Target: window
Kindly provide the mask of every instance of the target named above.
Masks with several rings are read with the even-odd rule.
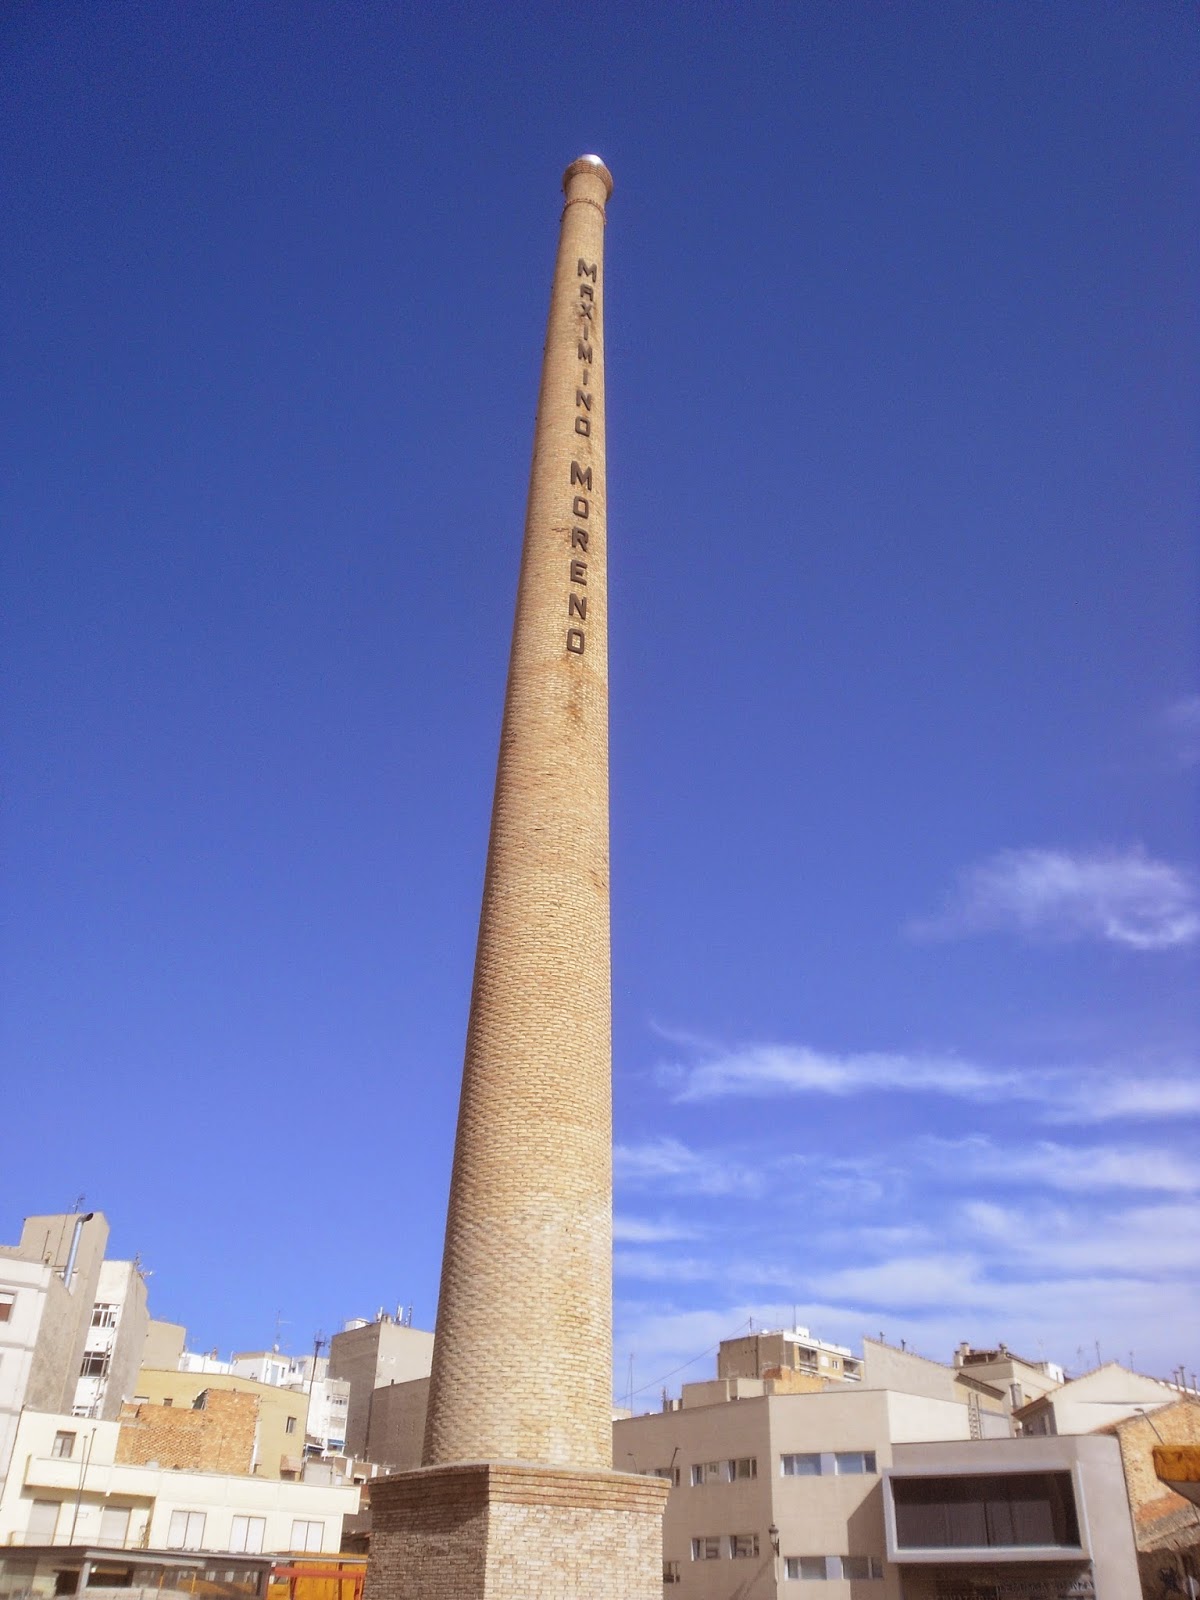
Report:
[[[80,1377],[97,1377],[102,1376],[106,1373],[109,1357],[109,1352],[89,1352],[84,1355],[80,1371]]]
[[[174,1402],[172,1397],[164,1397],[161,1403],[164,1408],[169,1408],[173,1407]]]
[[[285,1425],[285,1433],[290,1435],[296,1432],[297,1418],[294,1416],[288,1416]]]
[[[875,1453],[870,1451],[853,1451],[851,1452],[837,1452],[834,1456],[834,1471],[840,1475],[874,1474],[877,1470]]]
[[[726,1463],[720,1460],[693,1464],[691,1481],[693,1486],[700,1486],[711,1483],[726,1481]]]
[[[112,1547],[124,1548],[128,1541],[130,1518],[130,1509],[126,1507],[117,1507],[105,1506],[101,1511],[100,1544]]]
[[[322,1550],[324,1525],[322,1521],[297,1519],[292,1522],[291,1548],[296,1551],[314,1552]]]
[[[800,1556],[786,1558],[785,1569],[787,1579],[812,1580],[825,1580],[828,1576],[828,1565],[826,1556]]]
[[[730,1482],[742,1479],[755,1479],[757,1475],[757,1463],[756,1458],[733,1458],[728,1463],[728,1477]]]
[[[873,1556],[843,1556],[834,1560],[840,1560],[840,1575],[843,1580],[882,1580],[883,1576],[882,1558]]]
[[[734,1559],[745,1558],[756,1558],[759,1553],[759,1542],[757,1533],[745,1533],[729,1535],[729,1556]]]
[[[649,1474],[672,1483],[677,1487],[680,1483],[680,1469],[669,1466],[659,1466],[652,1469]]]
[[[721,1554],[721,1540],[719,1536],[708,1536],[692,1539],[691,1543],[692,1561],[719,1559]]]
[[[900,1549],[999,1548],[1046,1546],[1075,1549],[1081,1544],[1070,1472],[1022,1473],[895,1479],[892,1486],[896,1515],[896,1541]]]
[[[679,1584],[682,1580],[679,1560],[663,1560],[663,1576],[662,1580],[664,1584]]]
[[[90,1325],[94,1328],[113,1328],[117,1325],[119,1309],[119,1305],[98,1303],[94,1307]]]
[[[810,1556],[788,1557],[785,1562],[785,1574],[788,1579],[809,1581],[830,1579],[847,1581],[866,1580],[883,1580],[883,1559],[873,1556],[823,1556]]]
[[[70,1459],[73,1455],[77,1434],[71,1431],[60,1431],[55,1434],[51,1450],[51,1457],[61,1459]]]
[[[809,1476],[821,1474],[821,1458],[819,1453],[811,1452],[799,1454],[786,1454],[781,1457],[781,1473],[785,1476]]]
[[[206,1520],[204,1512],[177,1510],[172,1513],[170,1521],[167,1542],[167,1549],[199,1549],[203,1547]]]
[[[41,1500],[35,1499],[31,1506],[27,1531],[26,1542],[32,1544],[53,1543],[61,1502],[54,1500]]]
[[[265,1517],[233,1516],[230,1549],[236,1553],[261,1554],[263,1549],[265,1534]]]
[[[15,1301],[15,1294],[8,1291],[0,1291],[0,1322],[6,1322],[10,1321]]]

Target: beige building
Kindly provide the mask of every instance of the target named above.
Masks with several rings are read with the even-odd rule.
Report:
[[[251,1554],[275,1551],[335,1552],[340,1548],[343,1518],[358,1511],[358,1487],[308,1484],[245,1474],[177,1468],[153,1461],[137,1463],[122,1460],[122,1423],[25,1412],[17,1430],[12,1466],[0,1497],[0,1545],[86,1545],[122,1549],[194,1550]]]
[[[947,1595],[1047,1600],[1135,1600],[1138,1593],[1137,1557],[1119,1450],[1110,1436],[1072,1438],[1034,1438],[897,1445],[882,1484],[886,1540],[886,1570],[898,1574],[902,1600],[943,1600]]]
[[[1181,1398],[1179,1388],[1161,1380],[1137,1374],[1116,1363],[1107,1363],[1049,1392],[1029,1401],[1013,1413],[1025,1435],[1070,1435],[1091,1432],[1118,1422],[1138,1412],[1169,1404]]]
[[[886,1600],[901,1593],[896,1573],[884,1578],[885,1534],[880,1478],[898,1441],[970,1438],[966,1404],[839,1384],[811,1393],[744,1393],[753,1380],[744,1379],[731,1399],[710,1400],[710,1385],[686,1385],[681,1405],[660,1413],[620,1420],[614,1424],[614,1463],[625,1469],[667,1478],[672,1485],[664,1523],[664,1583],[681,1586],[672,1592],[702,1600],[724,1600],[743,1582],[756,1597],[793,1592],[779,1585],[805,1575],[828,1581],[832,1568],[873,1584],[869,1593]],[[834,1600],[839,1591],[832,1587],[821,1592]]]
[[[1168,1600],[1200,1593],[1200,1509],[1162,1477],[1157,1458],[1170,1448],[1200,1448],[1200,1396],[1169,1383],[1137,1374],[1115,1363],[1107,1363],[1022,1408],[1016,1415],[1027,1437],[1058,1437],[1097,1433],[1113,1437],[1118,1444],[1132,1517],[1144,1600]]]
[[[935,1596],[1054,1600],[1062,1596],[1132,1600],[1133,1538],[1119,1451],[1108,1441],[1014,1440],[1007,1372],[993,1372],[999,1383],[983,1382],[974,1364],[947,1366],[877,1341],[867,1341],[855,1378],[821,1376],[779,1356],[795,1347],[792,1337],[766,1333],[722,1345],[716,1380],[684,1385],[680,1401],[667,1401],[660,1413],[617,1420],[614,1427],[614,1465],[664,1479],[672,1485],[665,1518],[663,1579],[669,1594],[697,1600],[801,1600],[810,1593],[826,1600],[931,1600]],[[947,1545],[900,1549],[888,1482],[893,1475],[947,1479],[944,1502],[973,1506],[975,1518],[993,1516],[986,1493],[974,1504],[974,1490],[1000,1475],[999,1501],[1038,1501],[1031,1523],[1016,1530],[1000,1521],[976,1549],[960,1552],[947,1532]],[[1066,1520],[1045,1545],[1047,1508],[1061,1508]],[[898,1490],[902,1505],[921,1496],[921,1487]],[[901,1544],[909,1525],[901,1511]],[[810,1388],[793,1387],[801,1374]]]
[[[297,1480],[302,1472],[307,1411],[307,1396],[232,1374],[212,1374],[143,1368],[138,1375],[134,1405],[192,1409],[202,1394],[228,1391],[255,1396],[258,1402],[257,1429],[251,1472],[266,1478]]]
[[[351,1456],[395,1466],[420,1464],[420,1441],[414,1456],[393,1437],[392,1420],[396,1413],[395,1402],[386,1399],[378,1392],[422,1379],[427,1394],[433,1351],[434,1334],[397,1321],[381,1312],[374,1321],[355,1320],[331,1338],[328,1377],[349,1384],[344,1441],[345,1452]],[[420,1425],[424,1427],[424,1402],[422,1398]],[[380,1399],[387,1418],[378,1414]]]
[[[21,1407],[114,1420],[132,1391],[142,1359],[149,1322],[145,1281],[136,1262],[105,1260],[104,1253],[110,1230],[101,1212],[33,1216],[25,1219],[19,1244],[0,1248],[0,1479],[4,1472]]]
[[[721,1342],[718,1355],[717,1378],[768,1378],[787,1385],[789,1391],[802,1392],[804,1379],[856,1382],[862,1379],[863,1363],[849,1349],[815,1337],[805,1327],[787,1330],[761,1331]]]
[[[151,1318],[148,1322],[141,1366],[152,1370],[175,1370],[179,1368],[186,1340],[186,1328],[182,1325]]]
[[[1061,1386],[1065,1380],[1063,1368],[1050,1361],[1032,1362],[1015,1355],[1002,1342],[995,1349],[975,1349],[965,1342],[959,1345],[953,1359],[955,1370],[1006,1391],[1010,1411]]]

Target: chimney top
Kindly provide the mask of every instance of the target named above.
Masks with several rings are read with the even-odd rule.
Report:
[[[612,176],[602,159],[596,154],[585,154],[576,159],[565,171],[563,179],[563,187],[565,192],[571,179],[583,173],[589,173],[600,178],[605,185],[606,199],[611,197],[614,185]]]

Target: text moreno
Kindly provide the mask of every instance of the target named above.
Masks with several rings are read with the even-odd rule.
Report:
[[[570,463],[570,478],[572,526],[570,539],[566,647],[569,652],[581,656],[585,651],[588,610],[587,583],[589,530],[585,525],[590,517],[590,496],[593,486],[591,465],[584,467],[574,460]],[[575,396],[574,432],[582,438],[590,438],[592,401],[591,374],[593,359],[594,314],[598,281],[598,263],[588,264],[581,257],[577,262],[578,298],[577,309],[578,321],[577,354],[580,370]]]

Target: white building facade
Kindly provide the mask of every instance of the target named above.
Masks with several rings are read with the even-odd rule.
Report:
[[[0,1496],[0,1545],[96,1545],[117,1549],[141,1548],[247,1554],[287,1552],[332,1553],[340,1550],[343,1518],[359,1511],[359,1490],[355,1486],[302,1483],[259,1477],[117,1463],[118,1422],[25,1412],[16,1432],[11,1468]]]

